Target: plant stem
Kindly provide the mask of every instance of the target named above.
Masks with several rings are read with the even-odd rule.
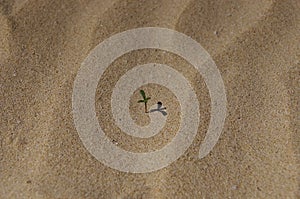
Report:
[[[145,113],[149,112],[147,110],[147,103],[145,103]]]

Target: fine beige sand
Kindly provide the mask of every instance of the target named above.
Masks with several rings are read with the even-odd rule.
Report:
[[[103,0],[99,1],[69,0],[58,1],[42,0],[0,0],[0,193],[0,198],[299,198],[300,177],[299,158],[300,153],[299,126],[300,9],[300,0],[169,0],[159,1],[153,0],[129,1]],[[164,27],[184,33],[200,43],[212,57],[221,73],[226,88],[228,105],[228,113],[221,137],[211,153],[203,159],[198,159],[199,147],[207,131],[210,118],[210,100],[208,90],[203,79],[188,62],[177,55],[159,50],[149,49],[133,51],[120,57],[111,64],[102,77],[99,82],[96,94],[96,107],[99,124],[106,130],[107,136],[119,146],[127,150],[137,152],[147,152],[159,149],[171,141],[179,127],[180,115],[180,106],[174,95],[165,87],[154,84],[144,85],[143,89],[152,97],[149,107],[159,100],[168,105],[168,117],[166,125],[160,134],[148,139],[134,138],[121,131],[115,124],[112,117],[110,101],[113,87],[121,76],[136,65],[154,62],[170,65],[186,77],[194,88],[200,103],[200,124],[196,138],[184,155],[167,167],[155,172],[140,174],[125,173],[110,168],[95,159],[84,147],[75,128],[72,113],[72,94],[74,80],[82,62],[93,48],[105,39],[119,32],[138,27]],[[138,90],[132,96],[130,103],[130,114],[137,124],[144,125],[149,122],[149,117],[143,113],[143,105],[135,102],[140,98]]]

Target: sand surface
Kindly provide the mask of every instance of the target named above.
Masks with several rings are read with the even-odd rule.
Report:
[[[300,197],[299,188],[299,147],[299,77],[300,55],[300,1],[296,0],[277,1],[267,0],[223,0],[207,1],[203,0],[127,1],[105,0],[100,1],[66,0],[60,1],[38,0],[0,0],[0,184],[0,198],[295,198]],[[160,134],[148,139],[135,138],[124,133],[115,125],[112,116],[110,99],[113,87],[121,76],[136,65],[154,62],[170,65],[186,77],[194,88],[199,101],[200,123],[196,138],[184,155],[167,167],[155,172],[140,174],[125,173],[110,168],[95,159],[84,147],[74,126],[72,112],[72,94],[74,80],[82,62],[91,50],[102,41],[115,34],[129,29],[148,26],[169,28],[184,33],[200,43],[212,57],[221,73],[227,93],[227,105],[228,113],[220,140],[208,156],[200,160],[198,158],[199,145],[203,141],[210,119],[210,98],[204,81],[191,65],[177,55],[159,50],[149,49],[133,51],[118,58],[105,72],[98,84],[96,95],[96,107],[99,124],[105,129],[108,137],[126,150],[138,152],[148,152],[163,147],[175,136],[180,118],[180,108],[175,96],[165,87],[153,83],[142,87],[153,99],[148,104],[153,106],[159,99],[169,106],[167,123]],[[143,113],[143,105],[135,103],[140,98],[138,90],[132,96],[130,103],[130,114],[137,124],[144,125],[149,122],[149,117]]]

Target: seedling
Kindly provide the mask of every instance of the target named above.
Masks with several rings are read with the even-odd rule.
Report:
[[[138,103],[144,103],[145,107],[145,113],[148,113],[147,108],[147,104],[148,100],[152,99],[150,97],[146,97],[146,95],[144,91],[145,90],[140,90],[140,94],[142,95],[143,99],[144,100],[139,100]]]

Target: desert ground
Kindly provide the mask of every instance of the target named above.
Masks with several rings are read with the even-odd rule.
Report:
[[[0,198],[299,198],[300,171],[299,164],[300,147],[299,134],[299,82],[300,50],[300,0],[215,0],[211,1],[201,0],[144,0],[136,1],[98,0],[64,0],[60,1],[40,0],[0,0],[0,185]],[[125,54],[114,61],[104,72],[98,84],[95,96],[95,109],[99,124],[106,134],[117,146],[129,151],[145,153],[157,150],[172,141],[180,125],[181,114],[180,105],[175,95],[166,87],[156,84],[146,84],[132,93],[129,104],[130,115],[136,124],[141,126],[149,124],[149,115],[144,113],[143,104],[137,102],[140,98],[139,90],[143,89],[150,96],[149,107],[161,100],[167,108],[166,124],[160,133],[148,139],[133,137],[120,130],[113,119],[111,103],[112,91],[117,81],[128,71],[137,65],[155,62],[171,66],[185,77],[193,87],[199,102],[200,122],[194,141],[181,157],[162,169],[147,173],[137,173],[123,172],[109,167],[96,159],[84,146],[74,125],[72,110],[72,96],[75,77],[82,64],[92,49],[106,39],[120,32],[141,27],[162,27],[178,31],[197,41],[211,56],[219,70],[226,88],[227,104],[227,114],[221,136],[212,151],[202,159],[198,159],[199,147],[206,134],[209,125],[211,105],[209,91],[202,76],[182,57],[162,50],[150,49],[135,50]]]

